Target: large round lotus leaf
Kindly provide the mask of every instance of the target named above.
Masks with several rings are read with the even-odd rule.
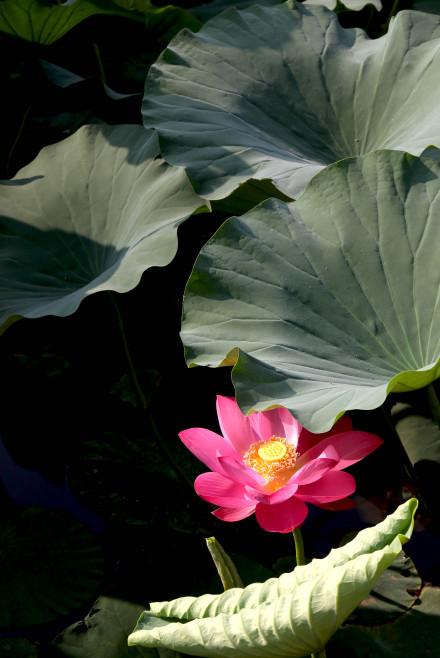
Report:
[[[195,194],[183,170],[169,166],[160,158],[156,134],[139,126],[90,126],[83,127],[66,140],[43,149],[34,161],[20,171],[14,179],[0,183],[0,325],[12,316],[38,317],[51,314],[65,317],[74,312],[84,297],[102,290],[125,292],[135,287],[147,267],[168,265],[177,251],[177,226],[203,204],[203,200]]]
[[[327,165],[346,157],[363,154],[381,148],[403,150],[419,155],[427,146],[440,146],[440,18],[419,12],[401,11],[392,22],[388,34],[373,41],[360,29],[342,29],[335,14],[322,6],[310,7],[288,0],[280,5],[269,6],[255,5],[241,11],[232,8],[211,20],[196,34],[186,31],[179,33],[152,67],[147,78],[143,108],[144,124],[159,131],[162,154],[168,162],[185,167],[199,193],[209,199],[222,199],[248,178],[271,179],[276,187],[291,198],[296,198],[311,178]]]
[[[101,550],[89,528],[70,515],[56,510],[32,507],[21,509],[12,517],[3,516],[0,526],[0,559],[2,564],[0,583],[0,628],[12,630],[48,622],[71,612],[95,596],[104,574],[104,563]]]
[[[71,0],[63,5],[56,2],[51,3],[47,0],[1,0],[0,5],[0,32],[16,36],[28,41],[49,45],[55,42],[84,20],[95,15],[114,15],[140,21],[144,20],[139,14],[126,10],[107,0]]]
[[[314,432],[326,432],[345,410],[378,408],[390,392],[422,388],[440,375],[440,269],[437,265],[440,251],[440,162],[394,151],[377,151],[362,157],[347,159],[330,166],[313,179],[299,200],[289,204],[269,199],[241,218],[230,218],[202,249],[186,289],[182,335],[188,363],[212,366],[234,365],[232,375],[238,402],[245,413],[279,405],[287,407],[303,426]]]

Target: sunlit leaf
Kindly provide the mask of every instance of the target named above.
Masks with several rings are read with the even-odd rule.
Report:
[[[197,598],[185,597],[169,602],[150,604],[150,610],[143,613],[134,631],[129,637],[129,644],[151,647],[163,647],[199,656],[224,656],[232,658],[250,654],[263,657],[288,656],[294,658],[320,651],[340,625],[369,592],[378,577],[392,562],[411,533],[417,501],[412,498],[378,526],[361,531],[353,541],[341,548],[332,550],[327,557],[296,568],[293,572],[269,580],[262,584],[256,583],[243,589],[233,588],[220,595],[205,595]]]
[[[12,316],[37,317],[48,315],[66,316],[74,312],[84,297],[102,290],[125,292],[135,287],[147,268],[169,264],[177,251],[177,226],[205,203],[195,194],[183,170],[168,166],[159,156],[157,135],[138,126],[91,126],[83,126],[72,136],[61,142],[43,149],[33,162],[18,172],[15,178],[0,184],[0,324]]]
[[[392,22],[388,34],[372,41],[361,29],[342,29],[335,14],[322,6],[310,7],[288,0],[280,5],[269,6],[255,5],[241,11],[232,8],[212,19],[195,35],[184,30],[176,36],[150,70],[146,84],[143,108],[144,124],[159,131],[162,154],[169,163],[185,166],[195,187],[201,195],[211,199],[224,198],[247,179],[271,179],[276,187],[291,198],[296,198],[315,174],[329,164],[349,156],[359,155],[381,148],[405,150],[418,156],[427,146],[440,146],[440,87],[437,83],[440,75],[440,18],[419,12],[401,11]]]
[[[331,166],[314,178],[298,201],[288,204],[273,199],[265,202],[244,216],[228,220],[201,251],[186,289],[182,331],[188,365],[234,365],[232,375],[238,402],[244,413],[279,405],[286,406],[302,425],[314,432],[326,432],[343,412],[350,409],[372,409],[381,405],[388,393],[422,388],[436,379],[440,372],[440,269],[434,266],[440,252],[440,235],[436,220],[440,212],[440,163],[393,151],[377,151],[362,157],[344,160]]]

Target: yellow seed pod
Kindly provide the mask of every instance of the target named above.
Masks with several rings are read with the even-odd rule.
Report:
[[[287,447],[283,442],[279,441],[270,441],[265,444],[258,449],[258,454],[260,458],[267,462],[271,462],[282,459],[285,455],[287,451]]]

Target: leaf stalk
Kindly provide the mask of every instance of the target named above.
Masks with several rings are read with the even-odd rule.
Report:
[[[112,293],[109,291],[108,293],[116,312],[122,341],[132,381],[141,403],[144,410],[147,408],[147,401],[141,388],[133,362],[129,348],[121,312],[120,313],[119,307]]]
[[[293,530],[292,532],[295,544],[296,558],[297,566],[301,566],[305,565],[305,560],[304,545],[301,531],[299,527]]]

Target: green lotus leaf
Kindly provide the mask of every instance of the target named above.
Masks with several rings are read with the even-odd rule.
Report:
[[[197,598],[185,597],[169,602],[150,604],[150,610],[142,614],[134,631],[129,637],[129,645],[138,644],[149,647],[163,647],[199,656],[224,656],[232,658],[250,654],[263,657],[283,656],[298,657],[320,651],[340,625],[368,594],[380,574],[390,565],[412,533],[413,518],[418,502],[412,498],[378,526],[361,531],[353,541],[341,548],[332,550],[327,557],[296,568],[293,572],[261,583],[255,583],[244,588],[233,588],[219,595],[205,595]]]
[[[347,620],[347,624],[352,624],[363,626],[376,626],[394,622],[409,610],[414,603],[416,597],[422,586],[422,581],[411,559],[402,552],[396,558],[391,566],[380,575],[368,597],[361,603]]]
[[[440,375],[440,337],[438,329],[440,317],[440,269],[434,266],[440,252],[440,236],[436,220],[440,212],[440,162],[394,151],[379,151],[333,164],[313,179],[299,200],[289,204],[276,200],[266,201],[241,218],[230,218],[202,249],[188,283],[184,301],[182,334],[188,365],[230,365],[238,402],[244,413],[285,405],[301,424],[314,432],[325,432],[348,409],[371,409],[380,406],[390,391],[400,392],[425,387]]]
[[[361,29],[342,29],[335,14],[322,6],[310,7],[288,0],[282,4],[271,6],[255,5],[241,11],[232,8],[209,21],[196,35],[184,30],[176,36],[149,71],[142,110],[145,125],[159,131],[162,154],[169,163],[185,167],[196,190],[207,199],[219,199],[227,196],[241,183],[249,179],[271,179],[277,188],[291,198],[297,198],[312,177],[330,163],[378,149],[404,150],[418,156],[427,146],[440,146],[440,87],[437,83],[440,75],[440,19],[436,16],[410,11],[399,12],[384,37],[372,41]]]
[[[202,22],[190,12],[181,7],[170,4],[163,6],[156,6],[148,0],[112,0],[113,3],[130,11],[134,10],[145,15],[146,19],[146,25],[148,29],[154,30],[154,37],[164,45],[176,35],[182,28],[187,28],[193,31],[197,31],[202,27]]]
[[[440,513],[440,502],[438,494],[438,483],[440,476],[440,432],[439,427],[433,419],[428,407],[423,405],[420,399],[418,404],[398,403],[391,408],[391,418],[396,431],[413,467],[420,491],[424,501],[429,507],[431,514]]]
[[[75,0],[66,5],[51,4],[43,0],[1,0],[0,5],[0,31],[26,40],[44,45],[49,45],[57,41],[85,19],[95,15],[114,15],[140,21],[144,20],[142,16],[124,9],[106,0]]]
[[[412,3],[411,8],[418,11],[440,15],[440,4],[439,0],[415,0]]]
[[[66,140],[43,149],[33,162],[18,172],[15,178],[0,184],[0,325],[13,316],[32,318],[48,315],[66,316],[74,312],[84,297],[102,290],[124,292],[135,288],[147,267],[168,265],[177,251],[177,226],[204,204],[203,200],[195,194],[183,170],[169,166],[160,158],[156,134],[138,125],[104,126],[91,125],[83,127]]]
[[[268,180],[259,181],[251,179],[246,182],[238,186],[236,190],[224,199],[218,200],[212,202],[212,209],[231,215],[241,215],[258,205],[263,201],[270,198],[277,198],[287,202],[292,200],[283,194]]]

